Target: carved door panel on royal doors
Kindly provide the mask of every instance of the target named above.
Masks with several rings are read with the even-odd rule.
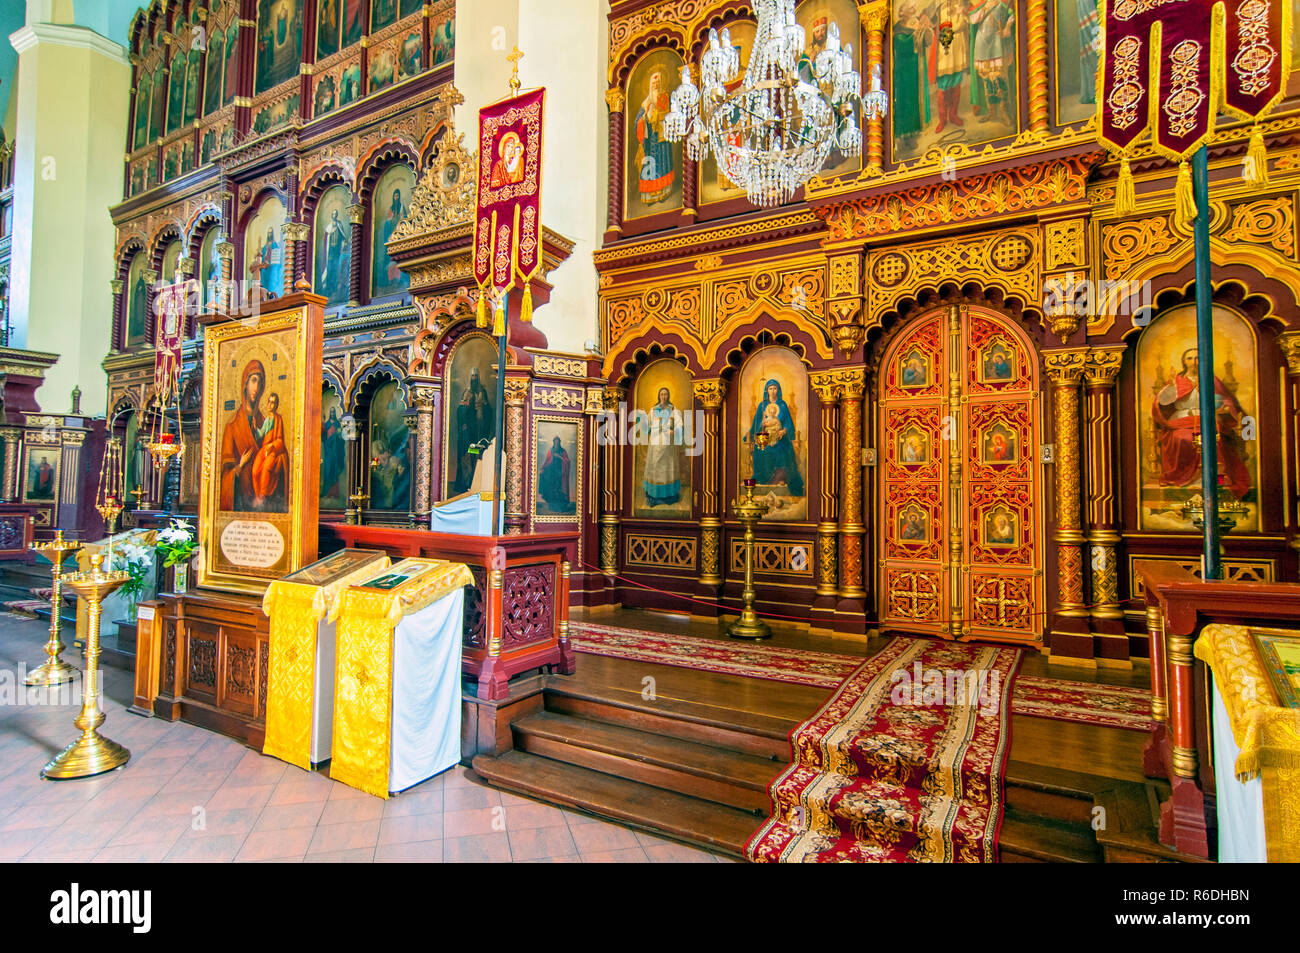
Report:
[[[1042,632],[1041,493],[1036,454],[1038,444],[1038,370],[1032,347],[1020,331],[994,312],[962,307],[941,309],[916,319],[887,351],[881,371],[882,472],[879,517],[883,535],[879,579],[881,626],[962,639],[1037,641]]]

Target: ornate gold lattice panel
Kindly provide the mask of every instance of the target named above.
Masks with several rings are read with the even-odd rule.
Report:
[[[1200,558],[1130,555],[1130,591],[1136,599],[1143,597],[1145,592],[1141,574],[1143,568],[1155,564],[1172,564],[1181,567],[1199,579],[1202,575],[1202,567]],[[1276,564],[1274,560],[1252,560],[1229,559],[1221,561],[1224,581],[1270,583],[1275,581]]]
[[[759,573],[788,574],[812,576],[814,572],[814,558],[815,546],[812,541],[790,541],[755,539],[754,572]],[[737,577],[744,574],[744,539],[731,539],[730,572]]]
[[[878,325],[883,315],[903,298],[950,281],[961,283],[976,280],[988,287],[995,287],[1028,303],[1038,302],[1041,296],[1041,240],[1037,229],[1018,229],[961,240],[946,240],[897,247],[869,254],[867,266],[869,285],[869,326]]]
[[[1291,194],[1273,198],[1244,202],[1232,207],[1230,223],[1222,236],[1225,241],[1256,244],[1273,248],[1288,258],[1295,260],[1297,252],[1295,201]]]
[[[625,565],[694,571],[697,563],[697,543],[695,539],[675,537],[654,536],[628,533],[625,537]]]

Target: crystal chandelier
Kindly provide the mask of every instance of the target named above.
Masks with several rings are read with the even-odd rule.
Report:
[[[758,28],[742,84],[730,93],[727,87],[737,79],[740,66],[738,50],[732,44],[729,29],[712,30],[700,63],[701,87],[694,86],[690,65],[682,67],[682,84],[672,93],[664,124],[664,137],[675,142],[685,139],[687,156],[699,163],[712,151],[724,176],[746,191],[749,202],[764,208],[790,202],[798,188],[821,170],[834,146],[846,156],[860,155],[862,139],[855,107],[861,103],[872,118],[883,114],[887,102],[877,80],[864,104],[851,44],[842,47],[837,23],[829,22],[824,48],[815,52],[805,50],[805,30],[795,19],[794,0],[754,0]]]

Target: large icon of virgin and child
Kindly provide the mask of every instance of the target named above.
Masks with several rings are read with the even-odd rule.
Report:
[[[219,506],[222,511],[235,512],[288,513],[289,456],[287,452],[284,423],[280,411],[280,395],[276,392],[267,393],[267,376],[263,362],[254,358],[245,364],[241,377],[238,405],[226,423],[222,432]]]
[[[757,485],[755,495],[769,501],[768,519],[803,519],[806,515],[805,474],[806,452],[807,377],[797,356],[780,348],[769,348],[750,361],[742,388],[741,418],[748,426],[741,436],[741,477],[752,476]],[[755,395],[755,385],[760,379],[762,390]]]

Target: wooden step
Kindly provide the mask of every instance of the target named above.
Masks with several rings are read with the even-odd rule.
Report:
[[[617,725],[545,711],[526,716],[512,724],[519,750],[722,804],[763,817],[771,807],[766,788],[784,766],[770,759]]]
[[[1066,863],[1095,863],[1103,859],[1089,825],[1056,821],[1043,817],[1022,813],[1009,806],[1005,812],[999,838],[999,857],[1001,863],[1035,862]]]
[[[1087,824],[1092,820],[1096,792],[1115,784],[1113,780],[1012,760],[1007,763],[1004,775],[1006,805],[1025,814],[1032,814],[1054,819]]]
[[[565,683],[562,676],[548,678],[545,709],[555,713],[613,724],[735,751],[788,764],[792,755],[788,736],[796,724],[789,720],[662,697],[650,703],[634,692],[605,689],[598,693]]]
[[[627,825],[735,857],[742,857],[744,844],[762,823],[752,815],[726,806],[515,750],[496,756],[479,755],[473,759],[472,768],[487,781],[499,787],[610,819]]]

